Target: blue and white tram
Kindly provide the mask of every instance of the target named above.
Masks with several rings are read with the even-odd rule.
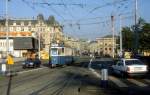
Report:
[[[71,64],[73,61],[73,49],[68,47],[66,47],[63,45],[59,46],[61,45],[56,44],[52,44],[50,49],[50,53],[51,59],[49,63],[51,67],[56,67],[54,66],[60,65]]]

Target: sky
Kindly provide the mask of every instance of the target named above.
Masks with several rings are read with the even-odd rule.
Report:
[[[67,35],[76,38],[90,39],[93,40],[98,37],[101,37],[106,35],[110,35],[112,34],[111,29],[111,15],[113,15],[115,19],[114,25],[115,27],[115,34],[119,34],[119,24],[120,26],[119,19],[119,15],[123,16],[122,17],[122,26],[130,26],[134,24],[134,1],[136,0],[10,0],[8,4],[8,14],[10,18],[16,19],[20,18],[35,19],[39,13],[43,14],[45,19],[46,19],[51,15],[55,16],[56,20],[63,26],[63,32]],[[150,11],[149,13],[150,5],[150,0],[138,0],[138,17],[142,17],[144,19],[148,22],[150,22]],[[6,8],[5,4],[6,0],[0,0],[0,18],[1,18],[5,17],[6,9]]]

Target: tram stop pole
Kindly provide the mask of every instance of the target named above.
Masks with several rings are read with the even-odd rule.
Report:
[[[101,87],[102,87],[106,88],[108,85],[108,68],[107,70],[106,66],[102,66],[101,73]]]

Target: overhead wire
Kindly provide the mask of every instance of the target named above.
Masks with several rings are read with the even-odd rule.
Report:
[[[110,2],[100,6],[96,7],[89,12],[90,13],[91,13],[101,8],[108,6],[114,5],[114,4],[126,1],[128,0],[118,0],[114,2]]]
[[[62,18],[64,22],[65,21],[68,21],[69,23],[69,20],[67,20],[58,12],[56,11],[58,10],[54,10],[56,9],[51,6],[53,5],[64,6],[68,12],[68,13],[73,19],[73,15],[69,12],[69,10],[68,6],[70,6],[74,5],[79,6],[79,4],[74,4],[76,3],[72,4],[64,4],[66,3],[62,0],[61,1],[63,2],[61,3],[54,3],[42,2],[40,3],[34,2],[35,5],[40,5],[41,4],[42,5],[47,5],[51,10],[52,11],[58,16]],[[72,22],[67,24],[62,24],[64,27],[68,25],[70,28],[71,26],[71,28],[74,32],[74,25],[77,26],[78,26],[79,31],[82,25],[93,25],[100,24],[106,22],[108,22],[109,24],[110,20],[96,22],[86,23],[82,23],[82,21],[87,20],[93,20],[101,18],[102,17],[96,17],[94,18],[85,18],[76,20],[75,24],[74,22],[73,24],[71,19],[70,21]],[[109,6],[113,4],[119,3],[125,1],[129,1],[127,0],[120,0],[115,2],[109,3],[107,3],[104,5],[97,7],[90,11],[90,13],[92,13],[97,10],[104,7]],[[31,6],[32,5],[28,3],[26,4],[30,5],[31,8],[35,10],[35,7]],[[80,4],[80,8],[81,6],[82,5],[86,5],[84,4]],[[45,6],[42,7],[45,8],[47,9]],[[26,0],[21,0],[24,1]]]

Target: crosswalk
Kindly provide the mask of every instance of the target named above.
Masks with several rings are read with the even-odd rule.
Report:
[[[113,82],[116,86],[126,88],[132,86],[130,85],[134,86],[132,85],[139,87],[150,87],[150,79],[138,79],[130,78],[124,79],[114,76],[109,75],[108,77],[108,81],[109,81]],[[101,78],[101,74],[96,70],[91,67],[91,60],[88,67],[89,69],[96,77]]]
[[[144,79],[144,81],[145,81],[149,83],[150,83],[150,80],[148,79]]]
[[[118,77],[114,76],[109,76],[108,81],[109,81],[113,82],[116,86],[121,87],[129,87],[132,85],[130,84],[140,87],[149,87],[150,85],[150,79],[134,79],[132,78],[122,79]],[[101,75],[101,74],[97,72],[95,71],[97,70],[91,69],[91,71],[94,75],[98,77],[98,78],[102,78],[100,77]],[[127,82],[124,82],[125,81]]]
[[[127,79],[128,81],[140,87],[148,87],[148,84],[144,83],[134,79]]]
[[[145,79],[140,78],[142,79],[134,78],[120,78],[116,76],[110,75],[108,77],[108,81],[110,81],[116,85],[118,87],[123,88],[127,88],[132,86],[137,87],[141,87],[146,88],[144,87],[149,88],[150,88],[150,79],[149,78]],[[100,74],[99,70],[93,69],[92,67],[93,63],[92,65],[92,59],[91,59],[88,67],[91,72],[98,78],[101,78],[101,74]],[[101,64],[95,64],[99,67],[101,67]],[[101,61],[104,62],[106,61]]]
[[[110,80],[114,83],[119,87],[128,87],[128,85],[123,82],[115,77],[109,76],[109,80]]]

